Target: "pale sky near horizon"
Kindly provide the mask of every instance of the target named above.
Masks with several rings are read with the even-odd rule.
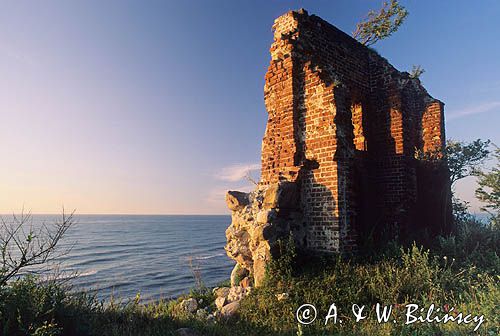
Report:
[[[138,214],[228,214],[224,201],[225,190],[252,188],[243,176],[248,169],[256,179],[260,163],[260,149],[266,121],[263,93],[264,77],[269,62],[273,20],[286,11],[303,7],[347,32],[371,9],[377,9],[382,1],[127,1],[0,1],[0,205],[0,213],[19,212],[23,207],[35,213],[58,213],[63,206],[81,213]],[[410,13],[406,23],[395,35],[374,47],[400,70],[410,70],[413,64],[421,64],[426,71],[421,78],[430,94],[446,103],[447,138],[468,141],[481,137],[500,144],[500,46],[498,42],[500,1],[451,1],[407,0],[402,2]],[[457,186],[458,195],[471,202],[473,212],[480,207],[474,197],[474,180],[467,179]]]

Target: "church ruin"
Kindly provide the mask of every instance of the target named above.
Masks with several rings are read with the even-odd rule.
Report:
[[[433,236],[451,231],[452,225],[449,174],[442,156],[445,144],[444,104],[429,95],[418,79],[397,70],[382,56],[320,18],[301,10],[289,12],[276,19],[273,26],[274,40],[270,50],[271,61],[265,77],[264,98],[268,116],[267,126],[262,143],[262,163],[260,184],[251,194],[229,191],[225,198],[232,213],[232,223],[226,232],[228,242],[225,250],[239,265],[252,273],[257,285],[263,280],[266,262],[272,257],[276,241],[292,234],[297,244],[310,251],[323,252],[356,253],[363,239],[370,239],[376,242],[391,239],[405,240],[417,233]]]

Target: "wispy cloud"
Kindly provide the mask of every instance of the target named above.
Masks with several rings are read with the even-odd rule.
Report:
[[[228,190],[236,190],[245,192],[249,192],[255,188],[255,185],[245,177],[254,173],[252,177],[258,180],[258,172],[261,166],[259,163],[241,163],[239,164],[235,164],[221,168],[217,172],[213,174],[214,178],[222,182],[217,183],[211,190],[209,190],[204,200],[213,206],[219,206],[223,211],[226,207],[224,202],[225,196]]]
[[[216,173],[214,174],[215,178],[220,179],[218,180],[233,182],[240,181],[253,171],[260,169],[260,164],[256,163],[250,163],[248,164],[237,164],[225,167],[221,169]]]
[[[495,109],[500,109],[500,101],[492,101],[494,102],[489,102],[480,104],[478,105],[472,106],[459,110],[453,111],[447,115],[447,120],[450,120],[459,119],[470,115],[474,115],[488,112]]]

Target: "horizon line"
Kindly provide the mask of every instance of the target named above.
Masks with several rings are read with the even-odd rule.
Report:
[[[211,214],[207,214],[191,213],[193,214],[185,213],[153,213],[155,214],[147,213],[79,213],[75,212],[74,215],[85,215],[89,216],[104,215],[127,216],[220,216],[225,215],[230,216],[230,213]],[[30,213],[28,212],[24,214],[37,215],[48,215],[59,216],[63,213]],[[11,212],[13,213],[0,213],[0,216],[20,215],[22,213]],[[64,214],[70,214],[69,213]]]

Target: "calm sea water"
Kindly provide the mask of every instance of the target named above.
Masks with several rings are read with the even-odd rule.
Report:
[[[71,281],[77,289],[95,289],[99,298],[106,299],[111,295],[122,298],[133,298],[139,292],[144,300],[173,297],[189,291],[195,284],[189,261],[200,268],[203,281],[207,286],[213,286],[229,278],[234,263],[226,255],[224,250],[225,240],[225,230],[230,224],[231,216],[183,216],[171,215],[161,216],[81,215],[76,217],[76,225],[70,229],[59,247],[64,249],[73,244],[70,253],[60,259],[62,276],[77,272],[78,276]],[[35,223],[45,222],[48,224],[58,217],[37,215],[33,217]]]
[[[225,230],[229,225],[231,220],[230,216],[180,216],[172,215],[162,216],[80,215],[76,217],[76,223],[68,232],[59,246],[63,250],[73,246],[69,253],[59,260],[61,264],[59,278],[69,277],[76,289],[94,290],[100,299],[108,299],[111,295],[123,299],[131,299],[139,292],[143,300],[147,301],[156,299],[174,297],[187,292],[196,285],[189,263],[190,258],[194,265],[200,268],[203,281],[208,286],[213,286],[229,278],[234,262],[227,257],[224,250],[225,240]],[[59,218],[51,215],[35,215],[33,224],[50,223]],[[76,271],[77,276],[72,278]]]

